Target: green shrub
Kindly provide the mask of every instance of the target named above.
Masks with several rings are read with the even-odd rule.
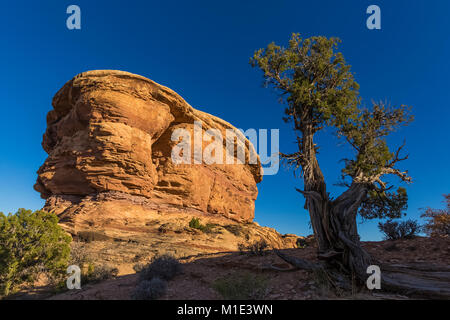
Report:
[[[385,239],[387,240],[410,239],[415,238],[422,229],[418,222],[410,219],[410,220],[400,222],[389,220],[384,223],[379,222],[378,227],[381,232],[385,235]]]
[[[37,276],[43,272],[53,276],[64,274],[67,267],[70,253],[70,247],[71,237],[62,230],[58,223],[58,218],[53,214],[42,211],[38,211],[32,212],[31,210],[19,209],[17,213],[5,215],[0,212],[0,296],[5,296],[16,292],[22,284],[31,283],[36,280]]]
[[[132,294],[131,298],[135,300],[154,300],[160,298],[167,290],[167,282],[159,278],[154,278],[150,280],[145,280],[139,283]]]
[[[199,218],[192,218],[190,222],[189,223],[189,227],[192,228],[197,229],[205,233],[212,233],[217,225],[218,224],[207,223],[209,224],[204,225],[200,222]]]
[[[166,280],[170,280],[174,278],[178,274],[181,272],[181,265],[178,260],[173,257],[169,255],[161,255],[163,256],[156,257],[147,267],[143,268],[140,274],[140,280],[150,280],[154,278],[158,278]]]
[[[190,222],[189,223],[189,227],[192,228],[197,229],[201,229],[202,226],[200,222],[199,218],[192,218]]]
[[[219,279],[215,280],[213,284],[213,288],[225,299],[230,300],[257,300],[262,299],[266,296],[267,292],[268,280],[264,277],[246,272],[242,273],[239,272]]]
[[[118,274],[118,269],[109,265],[105,264],[99,264],[89,263],[88,267],[87,272],[82,272],[81,277],[81,284],[86,283],[95,283],[110,279],[116,277]]]

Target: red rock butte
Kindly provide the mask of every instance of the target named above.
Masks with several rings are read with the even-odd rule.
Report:
[[[110,201],[120,201],[129,205],[168,211],[191,210],[241,222],[251,222],[254,217],[254,204],[258,191],[256,185],[262,178],[260,161],[256,164],[173,164],[170,151],[177,142],[171,140],[172,132],[180,127],[193,133],[194,121],[201,122],[202,130],[219,129],[224,137],[227,129],[236,129],[232,125],[221,119],[193,108],[180,96],[172,90],[144,77],[123,71],[99,70],[81,73],[65,84],[55,95],[52,102],[53,108],[47,115],[47,129],[43,137],[42,145],[49,156],[38,171],[38,177],[35,188],[46,201],[45,208],[74,223],[77,213],[87,206]],[[238,138],[244,140],[247,154],[253,145],[241,134]],[[103,208],[103,218],[108,218],[109,213]],[[110,214],[110,219],[120,219],[114,214]],[[95,208],[90,208],[90,213],[94,215]],[[123,220],[128,215],[123,211]],[[224,144],[223,153],[227,152]]]

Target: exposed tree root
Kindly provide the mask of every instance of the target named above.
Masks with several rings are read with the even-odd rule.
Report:
[[[351,282],[344,276],[340,273],[333,269],[328,268],[324,263],[313,263],[306,260],[291,256],[285,254],[278,250],[275,250],[275,253],[282,259],[295,268],[293,269],[310,271],[321,275],[321,277],[326,278],[327,282],[333,287],[337,289],[349,290],[352,286]],[[285,271],[290,269],[286,269]]]
[[[436,299],[450,299],[450,266],[437,266],[425,263],[416,263],[414,264],[398,264],[384,265],[380,266],[382,273],[382,288],[386,290],[400,293],[405,295],[419,298]]]
[[[415,298],[438,299],[450,299],[450,266],[438,266],[425,263],[416,263],[412,264],[380,264],[381,274],[381,290],[398,293]],[[291,256],[275,250],[275,253],[284,261],[293,266],[293,269],[272,268],[275,270],[283,271],[302,270],[310,271],[315,273],[320,272],[322,276],[327,277],[328,282],[335,288],[347,290],[351,289],[353,285],[353,281],[348,277],[334,268],[330,268],[327,264],[321,263],[313,263],[306,260]]]
[[[313,263],[306,260],[291,256],[285,254],[280,251],[275,249],[275,253],[282,259],[297,269],[300,269],[309,271],[313,271],[321,269],[323,267],[319,264]]]

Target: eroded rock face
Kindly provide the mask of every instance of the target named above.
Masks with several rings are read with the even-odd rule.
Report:
[[[173,131],[178,128],[186,129],[193,134],[194,121],[201,122],[203,131],[216,128],[225,136],[226,129],[235,129],[232,125],[216,117],[194,109],[175,92],[144,77],[120,71],[90,71],[78,75],[63,86],[53,99],[53,109],[47,114],[47,127],[42,144],[49,157],[39,170],[35,189],[47,200],[45,209],[56,213],[74,223],[76,219],[89,220],[89,210],[84,210],[90,198],[99,201],[116,201],[119,193],[121,201],[143,207],[142,203],[151,207],[163,206],[188,209],[242,222],[251,222],[254,217],[254,202],[257,196],[256,184],[262,180],[260,161],[256,164],[174,164],[171,159],[171,151],[176,142],[171,140]],[[242,136],[248,153],[254,147]],[[103,212],[104,218],[108,219],[108,212]],[[223,153],[227,150],[224,144]]]
[[[119,71],[90,71],[77,76],[64,85],[53,99],[53,109],[47,114],[47,127],[42,144],[49,156],[39,170],[35,188],[46,201],[44,210],[56,213],[60,219],[60,225],[80,241],[86,238],[94,240],[92,250],[101,255],[104,248],[119,260],[130,264],[135,260],[131,255],[168,252],[180,256],[209,252],[230,251],[263,239],[272,248],[291,248],[297,245],[297,236],[279,234],[276,230],[252,223],[254,216],[254,202],[257,196],[256,184],[262,180],[259,158],[256,163],[232,164],[194,164],[195,151],[190,156],[192,164],[175,164],[171,157],[173,148],[180,141],[172,141],[172,135],[178,129],[183,129],[190,134],[192,146],[194,144],[194,123],[201,123],[201,133],[215,128],[226,138],[226,130],[233,130],[249,158],[254,149],[250,142],[230,124],[216,117],[194,109],[173,91],[141,76]],[[190,227],[191,218],[199,218],[204,225],[209,224],[212,231],[206,232]],[[239,156],[237,150],[228,151],[225,139],[217,148],[234,159]],[[212,141],[200,141],[204,149]]]

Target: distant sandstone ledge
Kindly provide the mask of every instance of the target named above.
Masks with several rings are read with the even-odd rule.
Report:
[[[35,188],[46,201],[45,209],[55,212],[75,224],[76,216],[91,201],[119,201],[143,207],[183,208],[240,222],[251,222],[254,217],[254,204],[258,191],[256,185],[263,179],[259,158],[257,164],[174,164],[171,160],[171,151],[176,142],[171,140],[172,132],[179,127],[193,132],[194,122],[200,122],[204,131],[212,128],[220,130],[224,136],[227,129],[237,129],[230,124],[212,115],[196,110],[175,92],[144,77],[126,72],[109,70],[99,70],[81,73],[65,84],[56,94],[52,101],[53,109],[47,114],[47,129],[44,135],[42,145],[49,156],[39,170]],[[254,146],[242,135],[247,153]],[[103,217],[108,219],[108,212],[102,212]],[[205,147],[210,142],[203,142]]]

